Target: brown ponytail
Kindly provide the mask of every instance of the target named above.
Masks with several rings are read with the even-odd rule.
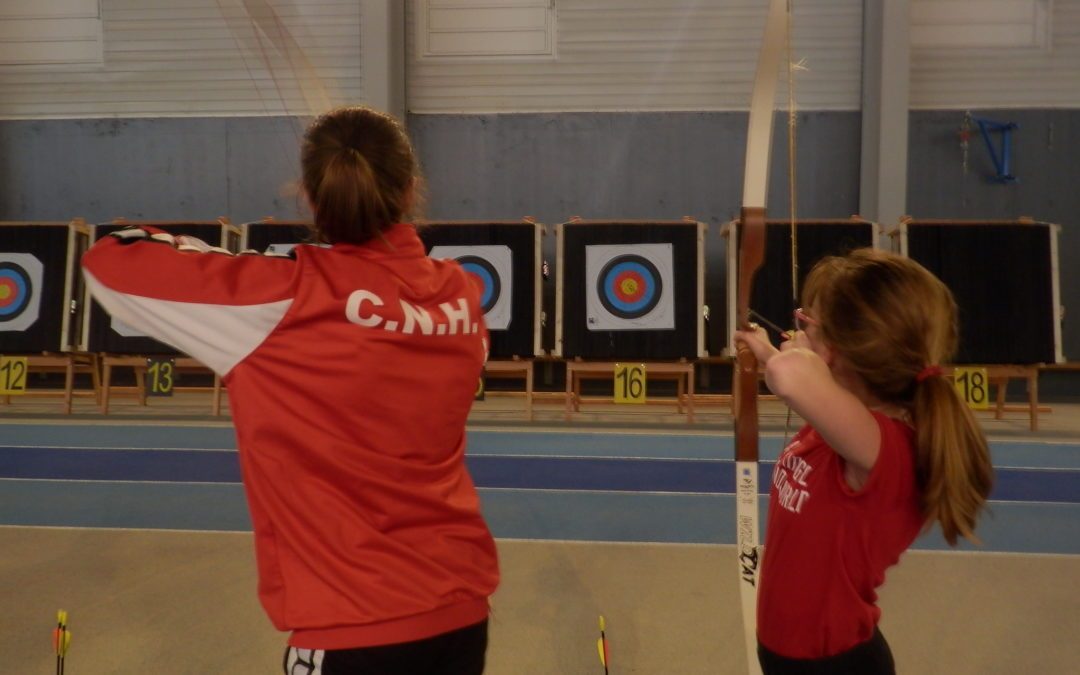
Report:
[[[993,483],[992,467],[988,447],[982,431],[969,408],[960,399],[950,382],[937,375],[915,385],[912,415],[916,430],[917,468],[924,510],[928,524],[937,521],[948,544],[955,546],[959,536],[978,542],[974,532],[978,516],[988,497]]]
[[[301,151],[302,183],[314,211],[316,239],[325,243],[364,243],[405,217],[418,180],[415,156],[410,142],[400,123],[389,115],[364,107],[349,107],[338,109],[319,117],[305,133]]]
[[[859,249],[843,257],[827,257],[817,264],[804,283],[803,302],[820,322],[823,339],[846,360],[876,398],[908,410],[916,430],[916,467],[927,525],[939,523],[946,540],[954,546],[960,536],[978,542],[974,532],[978,517],[989,495],[993,479],[989,451],[983,432],[948,380],[939,375],[922,376],[928,366],[946,363],[954,354],[958,343],[957,309],[950,290],[921,265],[909,259],[872,249]]]

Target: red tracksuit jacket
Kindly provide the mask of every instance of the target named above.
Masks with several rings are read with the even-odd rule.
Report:
[[[91,294],[116,318],[193,356],[221,375],[230,395],[242,473],[254,528],[261,603],[277,629],[293,631],[289,644],[302,648],[341,649],[417,640],[483,621],[499,578],[495,545],[481,514],[477,492],[464,466],[465,424],[486,353],[487,335],[476,289],[458,264],[429,259],[412,225],[398,224],[366,245],[298,246],[292,258],[229,254],[192,239],[145,228],[104,237],[82,259]]]

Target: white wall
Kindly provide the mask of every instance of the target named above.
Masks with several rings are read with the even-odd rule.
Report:
[[[0,118],[305,115],[317,108],[312,90],[327,87],[334,103],[361,101],[360,0],[257,0],[275,9],[301,48],[292,58],[281,56],[265,38],[261,50],[248,18],[237,14],[241,0],[101,0],[105,64],[70,66],[0,66]],[[582,111],[746,110],[767,4],[764,0],[557,0],[556,58],[536,61],[418,59],[414,36],[407,37],[407,106],[412,113]],[[1051,13],[1049,48],[917,49],[912,52],[911,108],[1080,108],[1080,0],[1045,0]],[[805,58],[809,69],[798,76],[796,98],[802,110],[859,110],[863,0],[797,0],[794,24],[795,58]],[[416,0],[399,0],[408,3],[408,32],[416,21]],[[313,63],[313,72],[298,70],[301,54]],[[786,90],[779,88],[777,105],[786,106]],[[969,21],[976,26],[985,16],[972,11]],[[306,96],[297,81],[308,84]]]
[[[1024,108],[1031,109],[1056,108],[1080,108],[1080,0],[1047,0],[1050,16],[1050,34],[1049,49],[1031,48],[1006,48],[912,50],[911,65],[910,109]],[[968,24],[977,27],[989,17],[975,10],[965,17]]]
[[[325,86],[334,102],[359,99],[359,2],[338,0],[259,0],[256,4],[271,8],[301,48],[286,58],[275,49],[278,39],[258,41],[250,18],[242,10],[239,0],[100,0],[104,34],[104,66],[0,66],[0,118],[185,116],[311,114],[316,89]],[[303,65],[305,56],[314,67],[309,72]]]
[[[759,0],[557,0],[557,58],[553,60],[431,60],[418,58],[415,39],[409,39],[407,76],[408,106],[413,113],[564,111],[743,110],[748,106],[768,2]],[[796,3],[795,54],[807,58],[810,69],[797,79],[797,97],[801,108],[855,110],[860,103],[861,0],[801,0]],[[415,38],[416,2],[409,2],[407,34]],[[786,101],[786,91],[779,92],[778,100]]]

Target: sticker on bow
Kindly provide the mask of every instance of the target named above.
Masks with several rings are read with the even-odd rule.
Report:
[[[636,244],[632,245],[594,245],[586,247],[586,297],[587,329],[592,330],[675,330],[675,318],[673,296],[673,244]]]
[[[489,330],[504,330],[509,327],[512,316],[512,275],[513,263],[511,248],[503,245],[451,246],[433,246],[429,254],[432,258],[456,260],[475,282],[481,292],[480,304]]]

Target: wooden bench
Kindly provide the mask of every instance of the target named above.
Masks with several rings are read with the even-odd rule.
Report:
[[[678,388],[675,403],[679,414],[683,413],[683,405],[685,401],[688,422],[694,422],[694,364],[687,362],[645,362],[647,377],[651,380],[676,380]],[[580,411],[581,395],[581,380],[586,379],[613,379],[617,362],[600,362],[571,360],[566,362],[565,418],[570,421],[574,412]]]
[[[995,419],[1002,419],[1005,412],[1028,412],[1030,419],[1030,431],[1037,431],[1039,411],[1050,412],[1049,407],[1040,407],[1038,403],[1038,377],[1040,366],[1036,365],[965,365],[944,367],[943,371],[946,376],[952,377],[955,368],[959,367],[970,368],[981,368],[986,370],[988,385],[996,388],[995,404],[993,408]],[[1012,406],[1006,405],[1005,398],[1007,385],[1010,379],[1018,379],[1025,380],[1027,384],[1028,404],[1024,406]]]
[[[100,400],[102,414],[108,414],[111,394],[114,390],[119,393],[134,394],[142,406],[147,405],[147,396],[143,384],[147,369],[147,356],[102,355],[101,359],[103,368],[102,377],[102,394]],[[136,383],[135,387],[114,387],[111,382],[112,370],[116,367],[132,367],[135,373]],[[181,390],[209,390],[213,393],[211,409],[214,416],[220,415],[221,411],[222,386],[220,376],[214,373],[213,386],[209,388],[197,387],[180,387]],[[195,359],[188,357],[175,357],[175,367],[177,371],[188,371],[211,372],[205,365]]]
[[[489,361],[484,367],[484,378],[499,379],[524,379],[525,385],[525,410],[527,419],[531,421],[533,417],[534,380],[532,360],[516,358],[509,360],[499,360]],[[486,392],[487,395],[504,392]]]
[[[9,356],[27,359],[28,372],[65,372],[65,382],[62,390],[43,390],[27,389],[23,396],[62,396],[64,413],[71,414],[74,396],[94,396],[96,401],[100,402],[100,382],[97,359],[94,354],[82,352],[62,352],[28,355],[4,354]],[[74,375],[79,372],[90,373],[92,380],[92,391],[78,391],[74,389]],[[11,404],[11,395],[3,395],[3,404]]]

